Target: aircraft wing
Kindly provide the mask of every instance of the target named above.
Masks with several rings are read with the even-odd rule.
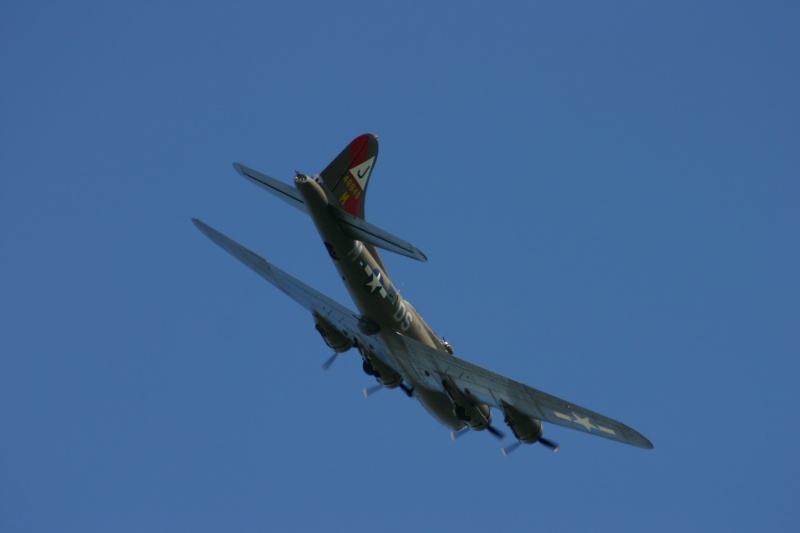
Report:
[[[501,409],[504,403],[532,418],[646,449],[652,449],[653,445],[641,434],[620,422],[585,408],[546,393],[448,354],[436,350],[403,335],[397,334],[382,337],[391,353],[403,352],[405,361],[404,368],[412,374],[415,381],[433,390],[443,391],[442,380],[446,376],[461,390],[479,402]]]
[[[521,383],[425,345],[398,333],[387,333],[372,338],[380,341],[374,352],[388,365],[402,367],[402,373],[410,373],[414,381],[430,389],[444,392],[441,379],[448,377],[455,386],[478,402],[502,409],[504,403],[530,417],[638,447],[650,449],[654,446],[641,434],[620,422],[533,388]],[[359,315],[297,279],[197,219],[191,221],[211,240],[279,289],[306,309],[323,317],[332,325],[354,337],[359,337]]]
[[[331,324],[343,332],[347,332],[354,336],[358,336],[358,329],[359,315],[300,281],[199,220],[193,218],[192,221],[199,230],[215,243],[279,289],[306,309],[323,317]]]

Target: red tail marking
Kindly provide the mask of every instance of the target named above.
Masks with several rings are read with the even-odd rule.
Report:
[[[357,216],[359,212],[364,191],[357,180],[353,179],[350,170],[365,162],[368,156],[369,134],[364,134],[353,140],[351,144],[351,149],[350,162],[348,166],[348,172],[344,178],[344,183],[348,187],[349,191],[342,194],[339,200],[345,211],[352,215]]]

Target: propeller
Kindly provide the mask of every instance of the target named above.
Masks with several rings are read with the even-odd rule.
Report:
[[[505,434],[499,430],[490,425],[485,429],[489,432],[489,433],[496,437],[498,440],[502,440],[505,438]]]
[[[460,430],[456,431],[451,431],[450,436],[453,441],[470,432],[468,426],[466,426]]]
[[[363,393],[365,398],[384,388],[382,384],[377,385],[363,389]],[[399,387],[409,398],[413,397],[413,388],[404,383],[400,383]]]
[[[451,440],[455,441],[457,439],[464,435],[469,434],[469,428],[470,427],[466,426],[462,429],[457,431],[451,431]],[[505,434],[490,425],[486,429],[489,433],[496,437],[498,440],[502,440],[505,438]]]
[[[504,457],[506,457],[520,446],[522,443],[521,441],[517,441],[507,447],[501,448],[501,452]]]
[[[539,437],[539,442],[543,445],[553,450],[553,453],[556,453],[559,449],[559,445],[554,442],[549,440],[542,437]]]
[[[339,354],[339,352],[334,352],[334,354],[327,359],[323,364],[321,368],[325,371],[330,370],[328,369],[332,366]]]
[[[522,442],[518,440],[518,441],[508,446],[501,449],[501,452],[505,458],[506,457],[520,446]],[[540,437],[538,441],[543,445],[553,450],[554,453],[558,451],[559,445],[547,439]]]
[[[364,397],[366,398],[370,395],[375,393],[381,390],[384,387],[380,384],[367,388],[364,388],[363,391]]]

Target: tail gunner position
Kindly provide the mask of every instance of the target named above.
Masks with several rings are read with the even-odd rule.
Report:
[[[622,423],[471,364],[454,356],[450,345],[437,337],[409,302],[405,301],[390,280],[377,248],[381,248],[422,261],[428,260],[416,247],[369,223],[364,218],[364,203],[367,187],[378,156],[377,137],[365,133],[353,140],[318,176],[296,174],[293,187],[239,164],[234,164],[235,169],[242,175],[288,203],[310,215],[333,262],[359,311],[355,313],[301,282],[198,220],[192,219],[198,228],[212,240],[311,312],[317,329],[327,344],[336,354],[355,348],[362,355],[364,371],[386,388],[400,388],[421,403],[429,413],[458,435],[466,428],[479,431],[487,430],[502,439],[502,433],[492,426],[492,407],[499,409],[518,442],[502,450],[506,454],[521,444],[539,442],[555,450],[558,446],[543,437],[541,420],[644,448],[652,448],[652,444],[640,434]]]

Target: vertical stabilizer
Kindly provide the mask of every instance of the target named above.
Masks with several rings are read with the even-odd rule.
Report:
[[[334,200],[339,203],[346,212],[359,218],[364,219],[364,203],[367,186],[378,156],[378,147],[377,136],[370,134],[363,134],[352,141],[320,174],[323,182],[332,193]]]

